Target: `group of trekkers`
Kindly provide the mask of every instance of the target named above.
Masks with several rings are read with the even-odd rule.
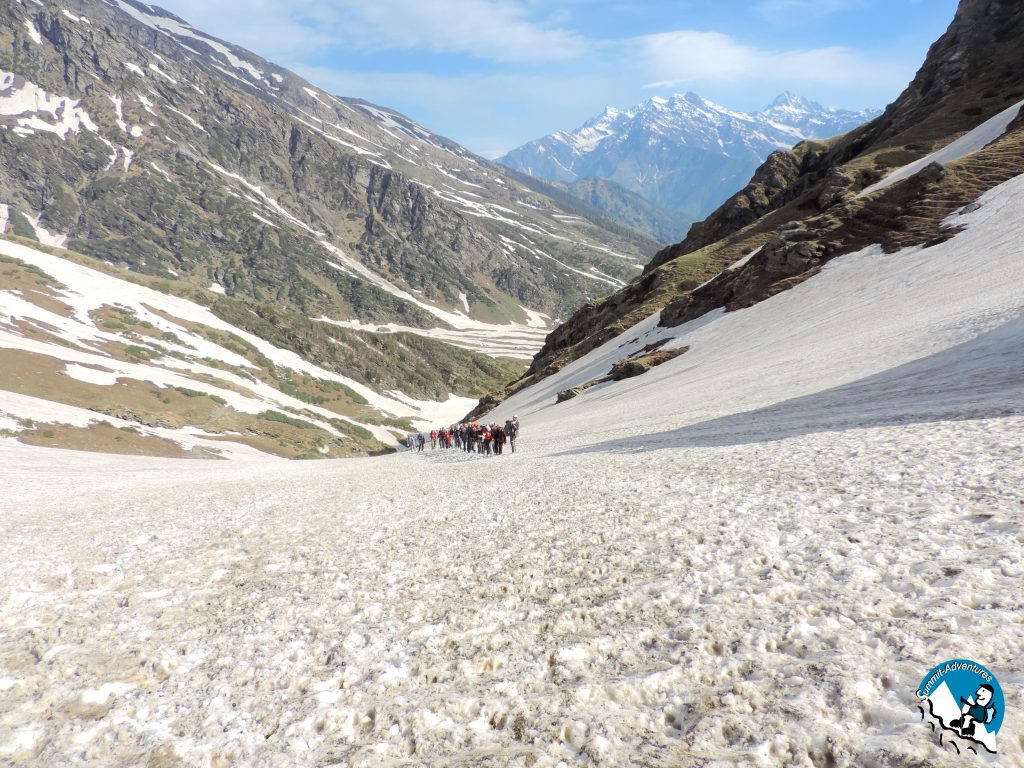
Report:
[[[429,438],[432,450],[443,449],[455,449],[489,456],[503,454],[506,443],[514,454],[520,429],[518,417],[514,416],[501,424],[495,422],[488,424],[482,424],[475,422],[464,422],[456,425],[408,435],[406,445],[409,450],[424,451]]]

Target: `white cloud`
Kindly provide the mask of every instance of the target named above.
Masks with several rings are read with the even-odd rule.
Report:
[[[356,0],[344,3],[359,23],[359,28],[368,32],[370,48],[426,49],[436,52],[468,54],[478,58],[502,61],[548,61],[574,58],[586,52],[587,42],[575,33],[531,21],[526,6],[512,0]]]
[[[812,85],[847,86],[856,85],[873,78],[886,83],[893,74],[883,65],[843,47],[828,47],[782,51],[766,50],[743,44],[723,33],[689,30],[650,35],[635,39],[641,64],[655,81],[646,83],[645,88],[664,88],[707,84],[744,82],[750,84],[778,81],[790,88]]]
[[[585,54],[589,45],[584,38],[540,16],[530,3],[519,0],[333,0],[290,0],[284,3],[265,0],[222,0],[213,4],[205,0],[165,0],[164,4],[198,28],[227,37],[266,56],[289,59],[318,52],[353,50],[365,52],[396,50],[414,50],[466,55],[483,60],[506,62],[543,62],[568,60]]]

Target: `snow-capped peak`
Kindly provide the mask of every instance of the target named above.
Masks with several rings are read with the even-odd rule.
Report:
[[[692,92],[653,97],[629,109],[621,110],[611,107],[573,131],[561,131],[518,148],[500,160],[508,166],[538,177],[571,182],[587,176],[606,177],[668,209],[696,216],[704,215],[742,185],[772,150],[790,147],[804,139],[823,138],[844,133],[873,118],[877,112],[828,109],[816,102],[787,91],[779,95],[766,110],[747,112],[727,108]],[[722,187],[709,193],[708,184]],[[698,203],[680,205],[691,197]],[[694,173],[699,174],[699,183],[694,182]]]
[[[804,110],[817,109],[819,110],[824,109],[817,103],[786,90],[774,99],[774,101],[769,105],[768,109],[780,107],[789,107]]]

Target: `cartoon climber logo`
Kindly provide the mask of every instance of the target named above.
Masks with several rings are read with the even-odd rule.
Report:
[[[994,675],[983,666],[973,661],[958,659],[944,662],[936,666],[924,677],[917,690],[922,718],[927,719],[942,745],[951,744],[960,752],[956,739],[966,742],[965,750],[978,753],[977,744],[989,753],[996,754],[996,735],[1002,724],[1004,713],[1004,702],[1002,690]]]

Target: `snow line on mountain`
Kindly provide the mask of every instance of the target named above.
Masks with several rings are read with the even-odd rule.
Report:
[[[46,315],[45,321],[70,334],[69,338],[83,340],[92,338],[114,340],[120,338],[95,328],[88,313],[105,305],[117,303],[132,308],[139,316],[186,339],[193,349],[183,349],[183,354],[208,356],[242,368],[255,367],[248,360],[198,336],[152,312],[153,308],[186,322],[193,322],[236,335],[253,346],[273,363],[325,380],[338,382],[348,386],[385,414],[435,423],[462,416],[476,401],[451,395],[444,401],[415,401],[415,405],[382,395],[357,381],[310,363],[293,352],[279,348],[258,337],[221,320],[208,309],[192,302],[125,281],[90,268],[10,241],[0,240],[0,253],[38,267],[69,289],[61,298],[75,311],[76,319],[62,318],[34,305],[22,306],[20,310],[33,316]],[[266,397],[318,413],[325,418],[337,418],[358,423],[333,412],[295,400],[269,386],[243,381],[244,386],[257,391],[266,386]],[[393,443],[393,437],[384,427],[360,424],[384,441]],[[62,359],[72,354],[73,350],[54,345],[51,354]],[[182,364],[169,358],[165,363],[169,369]],[[224,379],[231,375],[216,369],[212,374]],[[184,364],[188,369],[199,370],[199,363]],[[5,293],[12,300],[18,298]]]
[[[212,38],[200,33],[190,26],[168,17],[148,14],[123,0],[115,0],[118,7],[124,12],[139,22],[169,37],[183,47],[187,48],[178,38],[183,37],[201,42],[222,56],[230,66],[247,74],[252,80],[264,84],[268,84],[264,73],[251,64],[239,58],[225,45]]]
[[[912,176],[933,163],[945,165],[977,152],[1003,135],[1019,114],[1024,104],[1024,99],[999,113],[963,136],[944,147],[920,159],[895,170],[883,179],[861,191],[857,197],[862,197],[884,189],[897,182]]]

